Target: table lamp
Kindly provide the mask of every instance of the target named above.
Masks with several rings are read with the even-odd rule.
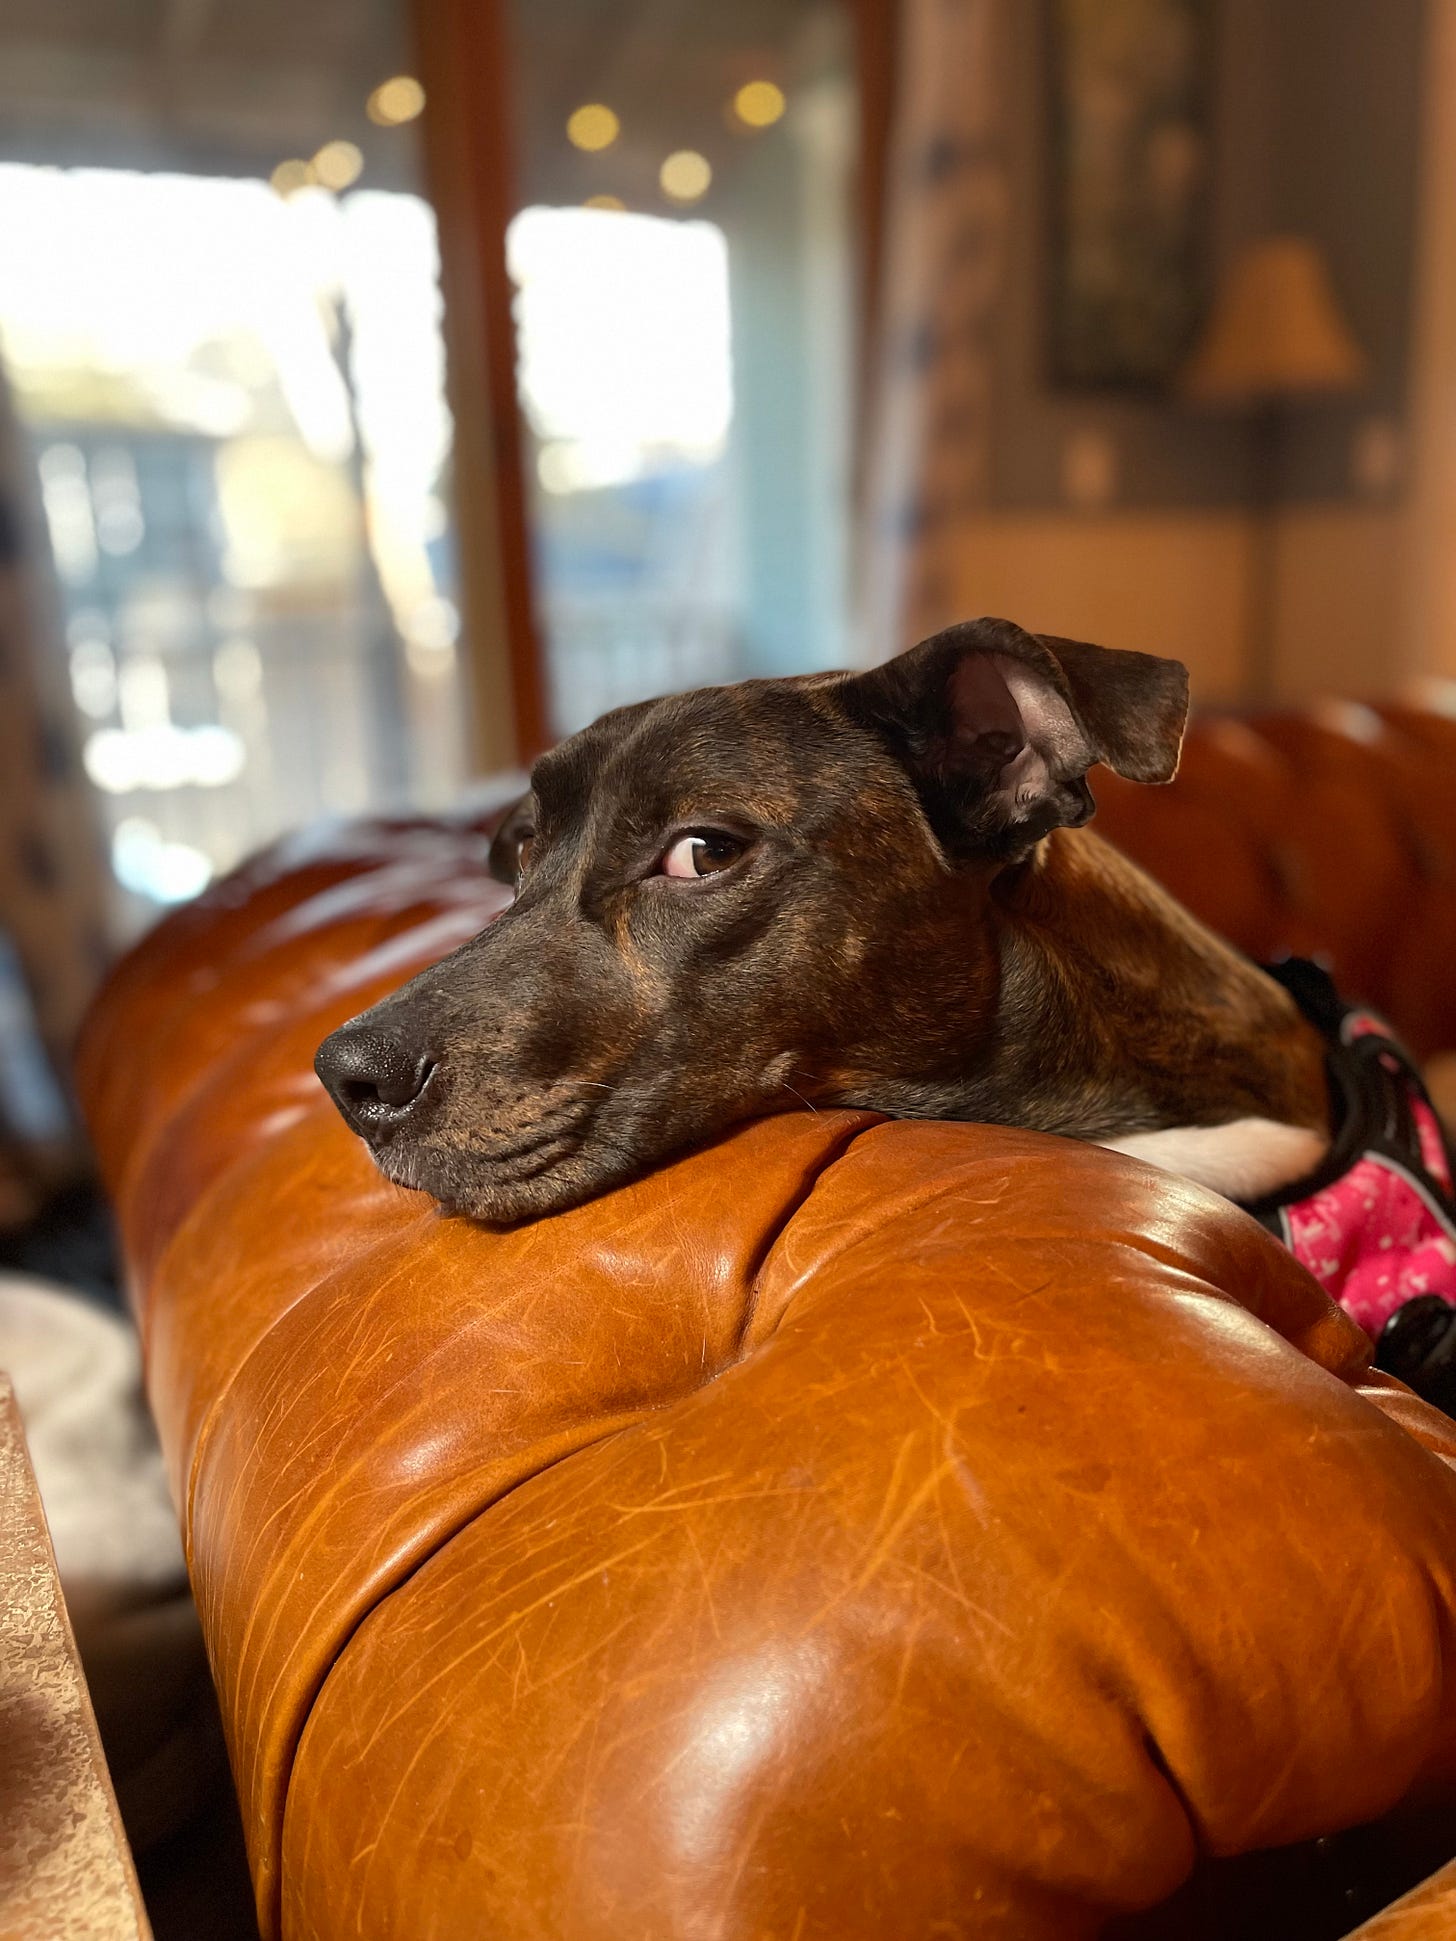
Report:
[[[1315,242],[1300,236],[1274,236],[1246,245],[1232,260],[1217,289],[1207,323],[1183,371],[1179,389],[1196,403],[1247,410],[1251,422],[1253,479],[1250,497],[1254,526],[1246,665],[1249,691],[1255,698],[1268,699],[1273,682],[1276,563],[1273,516],[1278,498],[1279,436],[1286,408],[1295,402],[1347,394],[1359,388],[1367,376],[1367,359],[1340,311],[1326,260]]]

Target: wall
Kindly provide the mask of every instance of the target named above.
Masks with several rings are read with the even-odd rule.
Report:
[[[1250,697],[1245,678],[1255,546],[1252,518],[1242,507],[1175,507],[1072,514],[1060,509],[994,511],[967,521],[946,550],[950,554],[948,612],[1002,614],[1039,629],[1177,657],[1189,666],[1198,700],[1223,703]],[[1334,692],[1374,697],[1392,691],[1415,671],[1456,673],[1456,573],[1447,565],[1445,605],[1454,619],[1443,635],[1444,651],[1414,656],[1406,639],[1406,524],[1403,506],[1334,502],[1287,507],[1275,516],[1274,695],[1287,700]]]
[[[1193,676],[1195,695],[1205,701],[1230,699],[1239,693],[1239,651],[1246,633],[1250,538],[1246,519],[1236,510],[1121,511],[1082,516],[1051,509],[992,512],[967,524],[954,545],[949,611],[1000,614],[1039,630],[1170,655],[1185,660]]]
[[[1214,33],[1214,152],[1209,247],[1214,274],[1245,240],[1286,228],[1313,236],[1326,252],[1342,306],[1371,361],[1371,382],[1358,398],[1288,411],[1277,455],[1273,683],[1279,695],[1388,688],[1400,673],[1390,614],[1401,603],[1404,416],[1412,319],[1424,0],[1219,0]],[[1173,400],[1058,395],[1044,384],[1040,355],[1045,221],[1042,170],[1047,151],[1041,6],[1016,5],[1005,55],[1012,110],[1006,118],[1013,221],[1001,331],[990,510],[967,519],[948,551],[961,610],[1006,612],[1026,623],[1185,658],[1204,699],[1234,699],[1242,690],[1252,591],[1254,455],[1246,423],[1236,414],[1203,413]]]

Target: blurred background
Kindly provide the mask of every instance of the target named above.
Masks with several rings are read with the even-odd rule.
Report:
[[[673,0],[251,0],[11,0],[0,13],[0,1149],[29,1155],[0,1174],[0,1227],[74,1151],[61,1069],[94,978],[129,937],[282,832],[323,815],[438,809],[611,706],[683,685],[875,661],[952,618],[1001,611],[1032,627],[1183,657],[1204,703],[1380,695],[1456,675],[1456,0],[741,0],[729,9]]]
[[[1238,712],[1280,707],[1286,746],[1334,696],[1344,743],[1377,762],[1375,700],[1456,714],[1456,0],[423,0],[5,0],[0,7],[0,1269],[28,1269],[119,1306],[116,1253],[67,1092],[72,1044],[95,982],[129,940],[269,843],[321,818],[437,812],[504,785],[543,747],[613,706],[688,685],[876,662],[956,618],[1003,613],[1032,628],[1183,658],[1221,737],[1255,743]],[[1320,901],[1334,876],[1353,884],[1345,954],[1374,986],[1402,903],[1439,975],[1453,854],[1442,806],[1449,732],[1417,783],[1424,811],[1363,845],[1342,767],[1312,770],[1299,839],[1270,862]],[[252,1933],[236,1816],[178,1767],[214,1830],[163,1836],[126,1808],[159,1938]],[[165,1767],[110,1719],[106,1746],[122,1789]],[[1195,800],[1166,842],[1216,859],[1221,812]]]

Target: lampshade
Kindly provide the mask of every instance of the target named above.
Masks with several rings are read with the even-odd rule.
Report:
[[[1283,235],[1248,245],[1234,258],[1217,290],[1210,318],[1183,372],[1181,389],[1191,398],[1212,403],[1249,403],[1349,391],[1359,387],[1367,372],[1367,360],[1340,311],[1324,256],[1310,239]]]

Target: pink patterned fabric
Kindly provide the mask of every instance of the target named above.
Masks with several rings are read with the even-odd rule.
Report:
[[[1452,1177],[1442,1136],[1433,1109],[1414,1086],[1407,1100],[1423,1176],[1390,1152],[1367,1150],[1337,1179],[1279,1211],[1286,1241],[1299,1260],[1352,1317],[1375,1338],[1397,1309],[1419,1295],[1436,1294],[1456,1306],[1456,1226],[1451,1213]],[[1346,1046],[1362,1038],[1391,1039],[1388,1027],[1368,1012],[1350,1012],[1343,1021],[1340,1036]],[[1404,1078],[1402,1062],[1393,1052],[1380,1051],[1379,1060],[1393,1079]]]

